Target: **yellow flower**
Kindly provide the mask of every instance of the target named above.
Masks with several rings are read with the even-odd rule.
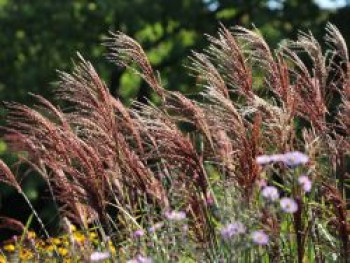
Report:
[[[66,256],[68,254],[68,250],[65,248],[59,247],[58,249],[58,253],[62,256]]]
[[[29,260],[33,258],[34,256],[34,255],[30,250],[26,249],[21,249],[20,254],[20,259],[25,260]]]
[[[115,255],[116,254],[116,250],[114,246],[110,241],[109,243],[109,250],[112,255]]]
[[[92,241],[96,239],[97,238],[97,234],[95,232],[91,232],[90,231],[89,236],[90,241]]]
[[[54,250],[54,246],[52,245],[48,245],[50,246],[45,247],[45,250],[49,252],[52,252]]]
[[[81,233],[80,232],[76,232],[72,234],[74,235],[73,236],[76,242],[81,243],[85,240],[85,236]]]
[[[36,233],[33,231],[29,231],[28,234],[28,238],[31,239],[35,239],[36,237]]]
[[[11,252],[15,251],[15,246],[12,244],[8,244],[6,245],[2,248],[6,251]]]
[[[71,224],[70,223],[69,227],[72,232],[78,231],[77,230],[77,229],[75,225]]]
[[[5,257],[1,255],[0,256],[0,263],[6,263],[7,262]]]
[[[53,244],[58,245],[62,242],[61,241],[59,238],[52,238],[52,240],[51,240]]]

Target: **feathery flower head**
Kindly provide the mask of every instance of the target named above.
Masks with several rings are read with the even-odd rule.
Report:
[[[241,222],[237,221],[232,223],[231,223],[226,226],[222,228],[220,232],[222,237],[225,239],[228,239],[236,235],[245,233],[246,229],[246,228]]]
[[[280,200],[280,205],[283,211],[287,213],[294,213],[298,210],[298,206],[294,199],[289,198],[285,197]]]
[[[262,196],[269,200],[274,201],[278,199],[279,197],[279,193],[276,187],[272,186],[267,186],[263,188],[262,192]]]
[[[269,241],[269,237],[265,232],[261,230],[256,230],[258,231],[254,231],[251,235],[251,237],[254,243],[260,245],[267,245]]]
[[[312,187],[312,183],[310,179],[305,175],[301,175],[298,179],[298,182],[299,184],[305,192],[310,192]]]

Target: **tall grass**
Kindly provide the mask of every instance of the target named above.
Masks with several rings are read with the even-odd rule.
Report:
[[[201,53],[193,52],[189,68],[202,88],[199,99],[194,100],[176,91],[169,91],[164,88],[159,74],[154,72],[142,48],[136,41],[122,33],[112,33],[105,43],[109,51],[107,58],[118,66],[129,68],[144,79],[159,97],[159,105],[135,102],[131,108],[125,108],[118,98],[113,98],[91,64],[80,56],[72,73],[60,72],[59,88],[55,94],[61,105],[57,107],[39,95],[34,95],[38,104],[32,108],[16,103],[5,103],[8,111],[4,138],[13,151],[26,153],[20,155],[20,161],[27,164],[45,180],[67,226],[66,237],[56,244],[50,238],[45,241],[56,249],[42,251],[34,250],[31,261],[40,260],[48,253],[55,255],[57,261],[65,259],[94,261],[101,260],[140,262],[165,261],[198,262],[348,262],[350,225],[348,214],[349,189],[350,67],[348,52],[345,41],[336,27],[330,24],[326,28],[325,42],[328,48],[324,53],[319,43],[311,33],[301,33],[296,41],[286,40],[275,50],[271,50],[258,31],[235,27],[231,30],[221,26],[217,35],[208,37],[209,47]],[[0,179],[22,193],[20,181],[4,163],[0,162]],[[98,242],[87,239],[92,227],[97,227]],[[43,240],[25,235],[24,239],[34,246]],[[191,130],[181,129],[184,123],[191,124]],[[81,232],[71,231],[71,226],[78,226]],[[62,246],[70,252],[59,253]],[[77,232],[84,237],[77,239]]]

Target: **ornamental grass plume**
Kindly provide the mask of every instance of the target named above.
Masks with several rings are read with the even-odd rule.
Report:
[[[258,259],[301,261],[308,256],[318,262],[325,262],[334,256],[346,259],[349,252],[350,224],[348,218],[349,189],[347,168],[350,149],[350,64],[346,43],[335,25],[327,24],[325,40],[329,47],[326,52],[311,33],[300,33],[296,41],[283,41],[277,50],[272,50],[257,29],[251,30],[240,27],[228,28],[221,26],[217,35],[208,37],[209,45],[203,52],[193,52],[188,66],[202,88],[200,101],[175,91],[165,90],[160,74],[153,70],[144,50],[136,41],[121,32],[111,33],[104,43],[108,50],[107,58],[114,64],[130,69],[144,80],[160,99],[158,104],[134,102],[130,108],[125,107],[119,99],[112,96],[92,65],[79,54],[72,73],[59,72],[58,88],[55,95],[60,107],[38,95],[32,95],[37,103],[31,107],[12,102],[3,104],[7,110],[6,125],[2,128],[3,138],[14,153],[20,153],[15,168],[23,164],[44,179],[61,215],[79,228],[86,230],[92,225],[98,226],[101,247],[86,247],[76,240],[72,246],[58,247],[55,252],[62,260],[80,251],[84,260],[91,255],[104,256],[92,251],[107,251],[113,257],[116,246],[128,251],[124,260],[138,254],[131,262],[152,262],[141,249],[140,243],[153,244],[147,248],[161,258],[177,261],[182,250],[203,262],[210,256],[213,260],[230,255],[232,260],[240,261],[248,255]],[[38,221],[45,226],[21,188],[22,175],[14,173],[4,162],[0,160],[0,179],[23,195]],[[184,221],[189,228],[185,235],[171,232],[180,229],[167,221]],[[221,242],[218,234],[225,238],[244,233],[233,248],[231,242]],[[135,236],[129,234],[138,229],[135,235],[143,237],[135,243]],[[184,130],[182,123],[191,124],[191,130]],[[277,202],[261,202],[262,198],[278,202],[281,209],[277,209]],[[148,229],[154,235],[145,235],[142,229]],[[117,245],[111,247],[107,236]],[[246,246],[252,242],[262,246]],[[238,220],[227,225],[233,218]]]

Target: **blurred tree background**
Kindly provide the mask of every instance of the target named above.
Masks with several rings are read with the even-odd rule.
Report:
[[[28,93],[32,92],[47,97],[52,97],[57,77],[56,69],[67,71],[72,69],[75,54],[78,50],[86,59],[91,61],[110,88],[111,93],[127,104],[136,99],[142,101],[153,97],[146,84],[129,72],[108,63],[104,57],[105,49],[101,44],[104,37],[108,36],[108,31],[122,31],[137,39],[145,49],[153,65],[161,74],[165,87],[172,90],[178,89],[187,94],[196,92],[195,80],[189,76],[184,66],[192,50],[200,50],[208,44],[203,34],[215,34],[221,22],[228,27],[238,25],[251,28],[254,23],[274,48],[281,38],[294,38],[299,30],[311,30],[318,39],[323,35],[326,22],[331,20],[339,27],[349,42],[350,7],[344,2],[342,7],[337,9],[322,9],[320,3],[329,2],[335,4],[340,1],[282,0],[95,0],[0,0],[0,101],[16,101],[30,105],[34,102]],[[46,223],[54,229],[57,225],[57,213],[43,182],[33,176],[24,176],[23,183],[24,189]],[[0,185],[0,215],[6,215],[25,221],[31,211],[9,187]],[[0,141],[0,157],[10,164],[15,162],[16,156],[9,154],[4,143]],[[23,167],[19,167],[19,172],[27,175],[31,173]],[[1,108],[1,117],[5,114]],[[0,121],[3,125],[3,117]]]

